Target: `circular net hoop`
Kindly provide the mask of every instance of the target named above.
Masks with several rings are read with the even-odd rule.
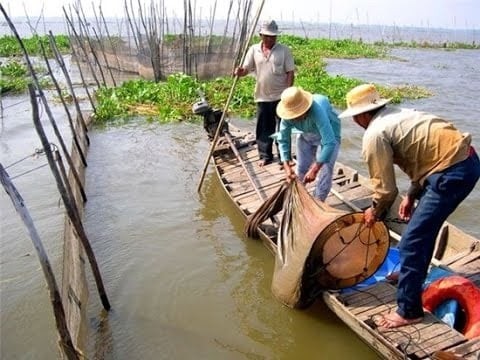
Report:
[[[371,227],[367,227],[363,222],[363,213],[354,213],[341,216],[325,227],[316,238],[305,265],[304,280],[310,285],[324,289],[340,289],[353,286],[369,277],[376,272],[386,258],[389,246],[389,231],[383,222],[377,222]]]

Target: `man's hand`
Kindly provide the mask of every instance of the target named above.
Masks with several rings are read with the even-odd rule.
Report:
[[[411,217],[413,211],[414,205],[414,198],[407,196],[400,202],[398,213],[400,219],[402,220],[409,221]]]
[[[311,182],[314,181],[318,173],[322,166],[322,163],[314,162],[310,167],[304,177],[304,183],[306,184]]]
[[[377,220],[374,209],[373,208],[369,208],[364,211],[364,223],[365,223],[367,227],[371,227],[375,224]]]
[[[293,162],[289,161],[284,161],[282,165],[285,173],[286,179],[286,180],[289,184],[292,180],[296,179],[296,175],[292,168]]]
[[[247,75],[248,72],[247,69],[241,67],[237,67],[234,71],[233,75],[241,77]]]

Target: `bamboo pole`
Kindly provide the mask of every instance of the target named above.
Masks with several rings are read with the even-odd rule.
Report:
[[[247,177],[252,185],[257,195],[260,199],[261,201],[265,202],[267,199],[265,195],[261,193],[256,184],[248,169],[247,168],[245,163],[240,153],[234,143],[229,133],[225,131],[224,135],[232,150],[246,173]],[[276,216],[271,216],[270,219],[274,224],[279,225],[280,223]]]
[[[71,204],[71,200],[63,183],[61,176],[57,167],[47,138],[38,114],[38,108],[35,91],[31,83],[28,87],[31,100],[34,126],[40,139],[48,161],[49,165],[54,177],[69,219],[73,226],[81,242],[90,264],[104,310],[109,310],[111,306],[108,300],[99,269],[93,250],[86,234],[81,221],[75,208]],[[70,171],[74,170],[73,164],[70,164]]]
[[[105,64],[106,67],[110,75],[110,77],[112,81],[113,86],[116,87],[116,82],[112,72],[111,67],[108,61],[105,48],[103,44],[103,38],[102,38],[99,36],[98,35],[95,29],[95,28],[92,27],[92,30],[97,41],[100,47],[100,49],[102,53]],[[99,65],[100,67],[102,66],[100,65]]]
[[[59,290],[53,271],[39,235],[36,229],[32,219],[23,199],[10,179],[2,164],[0,162],[0,180],[6,192],[9,196],[17,212],[20,216],[28,232],[38,256],[44,276],[46,281],[55,318],[56,326],[58,333],[60,337],[59,344],[63,352],[67,359],[72,360],[81,359],[80,355],[75,349],[67,324],[66,316]]]
[[[84,29],[85,33],[85,37],[92,56],[100,74],[102,80],[103,86],[107,86],[106,79],[100,62],[97,55],[97,50],[94,46],[92,42],[90,34],[88,28],[89,24],[85,16],[81,3],[79,3],[79,7],[73,5],[73,8],[77,15],[79,27]]]
[[[229,133],[228,132],[224,132],[225,139],[226,139],[235,155],[240,163],[242,167],[245,171],[248,179],[252,185],[254,189],[254,190],[260,199],[260,200],[265,201],[266,197],[261,193],[254,181],[248,169],[247,168],[245,163],[234,143]]]
[[[83,200],[86,201],[86,196],[81,182],[78,173],[75,168],[72,160],[70,156],[54,118],[44,93],[40,85],[38,78],[34,69],[27,51],[24,44],[10,18],[6,13],[2,5],[0,3],[0,10],[3,14],[10,28],[18,42],[18,43],[25,58],[26,64],[33,82],[38,90],[39,96],[42,102],[55,134],[59,142],[64,153],[73,175],[82,195]]]
[[[72,37],[69,30],[69,38],[71,47],[72,55],[73,58],[77,66],[83,87],[86,93],[89,100],[94,113],[96,112],[96,107],[93,98],[91,94],[80,63],[79,57],[72,42]]]
[[[74,37],[76,40],[78,45],[81,49],[88,65],[93,78],[98,88],[99,86],[100,88],[100,82],[97,77],[96,74],[95,70],[92,65],[89,59],[89,54],[87,50],[84,45],[83,41],[81,37],[76,30],[73,21],[73,14],[71,20],[70,17],[69,17],[65,8],[66,7],[62,7],[65,17],[69,26],[73,33]],[[82,27],[80,27],[80,31],[82,31]],[[72,47],[73,50],[73,45],[71,41]]]
[[[225,105],[215,134],[211,144],[209,152],[206,159],[197,189],[197,192],[200,192],[206,172],[206,171],[220,134],[230,102],[233,96],[234,91],[239,78],[239,76],[235,75],[234,79],[227,101]],[[262,0],[260,4],[251,27],[251,31],[245,44],[245,47],[241,59],[239,63],[243,63],[244,60],[249,47],[249,44],[252,38],[256,28],[256,25],[260,16],[265,0]]]
[[[70,184],[66,170],[62,160],[61,155],[55,145],[53,148],[52,155],[61,176],[62,182],[64,184],[67,195],[74,212],[77,219],[80,219],[80,214],[78,208],[76,204],[75,197],[72,188]]]
[[[68,107],[66,103],[63,95],[59,85],[54,75],[52,70],[43,44],[40,43],[41,50],[49,73],[58,95],[60,99],[68,118],[69,125],[72,135],[73,140],[76,148],[80,156],[83,166],[87,167],[87,163],[82,149],[79,142],[77,133],[73,124],[73,120]],[[75,96],[73,101],[76,101]]]
[[[127,0],[125,0],[124,3],[124,7],[128,25],[127,26],[127,30],[130,29],[131,29],[132,33],[132,38],[133,36],[134,41],[137,51],[139,50],[139,40],[137,40],[137,35],[135,31],[133,21],[130,15],[128,5]],[[129,50],[131,50],[130,41],[131,36],[127,33],[129,45]],[[131,51],[130,54],[131,56]]]
[[[89,146],[90,142],[88,135],[88,129],[77,97],[68,71],[62,56],[59,51],[55,41],[52,31],[49,31],[49,43],[55,58],[62,71],[64,77],[73,99],[75,108],[77,112],[77,115],[80,119],[80,123],[84,132],[87,143]],[[65,108],[70,119],[70,114],[65,105]],[[52,76],[53,79],[53,73]]]
[[[109,32],[107,23],[103,13],[101,5],[99,7],[99,15],[103,23],[104,28],[105,26],[105,31],[110,44],[110,46],[115,57],[118,71],[121,71],[120,63],[119,60],[116,47],[113,42],[111,36]],[[121,30],[117,23],[117,27],[119,28],[119,33],[118,37],[121,37]],[[113,86],[116,86],[115,82]]]

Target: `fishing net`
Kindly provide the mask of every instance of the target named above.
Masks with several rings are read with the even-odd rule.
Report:
[[[314,199],[298,180],[280,188],[249,220],[247,227],[252,227],[251,221],[258,225],[261,219],[265,219],[272,215],[269,210],[278,210],[278,201],[283,199],[283,211],[278,232],[272,288],[273,295],[287,306],[302,308],[312,303],[322,291],[350,287],[370,277],[380,266],[386,257],[389,245],[388,230],[382,221],[368,228],[363,222],[363,213],[350,213],[336,209]]]

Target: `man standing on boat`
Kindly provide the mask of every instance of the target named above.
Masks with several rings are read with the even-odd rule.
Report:
[[[394,201],[398,193],[395,178],[394,163],[410,177],[411,184],[399,207],[398,214],[401,219],[408,220],[408,224],[399,243],[400,261],[397,296],[397,310],[382,317],[376,321],[377,325],[388,329],[420,322],[424,315],[421,298],[423,286],[433,254],[436,238],[443,223],[473,189],[480,176],[480,161],[471,144],[471,136],[460,132],[449,122],[435,115],[414,110],[390,108],[386,106],[390,99],[381,99],[373,84],[364,84],[356,87],[347,93],[346,100],[348,109],[340,114],[340,118],[352,117],[355,122],[366,130],[363,139],[362,152],[368,167],[374,191],[372,206],[364,212],[364,222],[370,226],[383,217]]]
[[[318,177],[314,196],[324,202],[331,190],[334,166],[339,151],[341,138],[341,127],[340,120],[330,103],[327,97],[319,94],[313,94],[298,87],[292,86],[283,91],[280,102],[277,107],[277,114],[281,119],[279,132],[277,138],[281,159],[288,182],[298,176],[300,180],[306,183],[312,182]],[[300,133],[297,139],[296,151],[297,159],[297,174],[293,173],[291,159],[291,135],[294,128]]]
[[[276,42],[277,36],[280,32],[274,20],[264,22],[261,26],[260,31],[261,42],[253,45],[249,48],[242,66],[235,69],[234,75],[241,77],[254,72],[256,77],[256,83],[254,97],[257,107],[256,141],[260,159],[259,165],[261,166],[269,164],[273,162],[273,154],[272,150],[273,140],[270,136],[275,133],[279,120],[276,115],[276,107],[279,101],[282,91],[288,87],[293,85],[294,79],[294,62],[293,57],[289,48]]]

